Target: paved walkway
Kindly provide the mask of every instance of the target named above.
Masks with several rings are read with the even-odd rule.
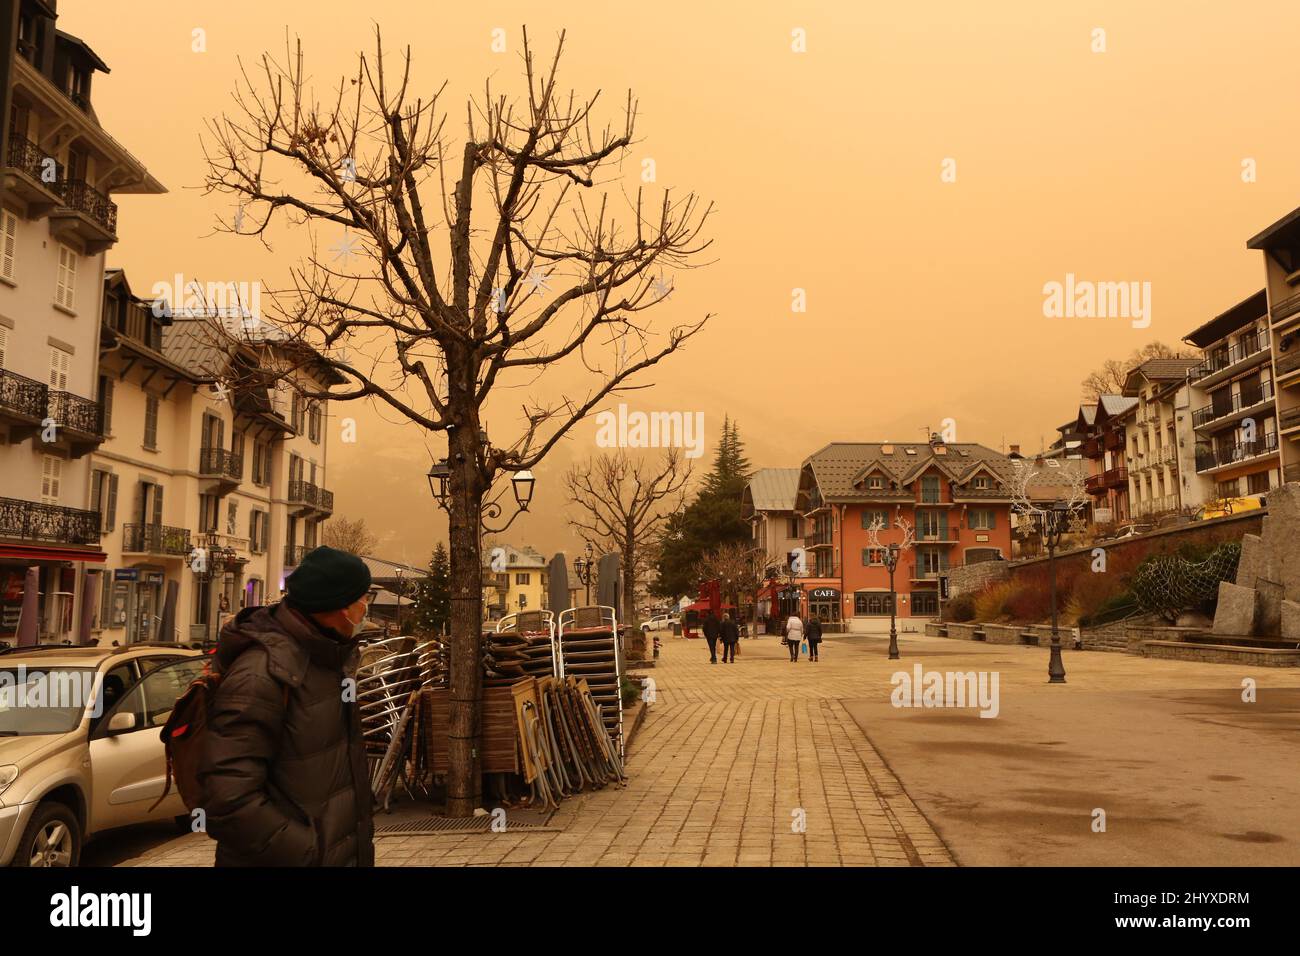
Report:
[[[566,800],[545,831],[510,830],[500,833],[382,836],[376,840],[378,865],[784,866],[789,865],[955,865],[951,854],[840,702],[879,694],[884,666],[864,668],[864,661],[884,656],[878,638],[830,638],[823,646],[823,661],[790,663],[775,637],[742,641],[740,659],[733,665],[709,665],[703,642],[666,638],[658,666],[652,670],[659,693],[629,751],[629,784]],[[173,839],[124,865],[211,865],[214,844],[201,834]]]

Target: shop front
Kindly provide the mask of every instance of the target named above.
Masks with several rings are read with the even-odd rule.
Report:
[[[15,646],[22,640],[32,643],[83,642],[90,640],[90,623],[80,611],[84,600],[90,602],[89,609],[93,611],[96,588],[85,583],[98,575],[97,569],[87,567],[104,561],[106,556],[102,551],[32,545],[0,545],[0,645]]]

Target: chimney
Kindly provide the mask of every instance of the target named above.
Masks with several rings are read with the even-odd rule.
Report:
[[[1009,447],[1008,457],[1014,458],[1018,458],[1022,457],[1020,451],[1020,444],[1011,444]]]

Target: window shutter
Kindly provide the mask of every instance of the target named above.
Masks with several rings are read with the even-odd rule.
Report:
[[[59,391],[67,391],[70,362],[70,353],[56,347],[51,347],[50,354],[50,369],[49,388]]]
[[[0,325],[0,369],[5,368],[5,359],[8,329]]]
[[[102,410],[103,428],[105,435],[111,435],[111,425],[113,398],[113,379],[109,376],[100,376],[100,401]]]
[[[0,276],[6,279],[14,280],[16,275],[16,237],[17,219],[15,215],[6,210],[3,214],[3,234],[0,238]]]
[[[164,489],[162,485],[155,485],[155,492],[153,506],[153,514],[152,521],[155,526],[161,526],[163,522],[163,503]]]
[[[69,310],[73,310],[75,303],[75,285],[77,265],[77,258],[76,253],[66,246],[61,245],[59,251],[59,262],[56,289],[55,303]]]
[[[988,518],[987,526],[990,531],[996,528],[996,511],[991,509],[987,512]]]
[[[118,488],[118,475],[112,473],[109,477],[109,483],[107,513],[107,524],[106,531],[111,532],[115,529],[116,508]]]

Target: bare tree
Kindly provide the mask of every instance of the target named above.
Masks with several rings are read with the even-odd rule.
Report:
[[[481,617],[481,535],[484,501],[500,477],[532,469],[586,415],[701,331],[708,315],[655,331],[642,315],[671,294],[670,270],[691,268],[708,245],[701,232],[710,212],[693,194],[649,200],[640,188],[631,196],[612,180],[633,142],[636,103],[629,92],[618,126],[602,126],[593,114],[599,93],[585,99],[557,88],[563,33],[549,66],[538,67],[524,30],[521,57],[525,90],[519,100],[497,94],[490,85],[466,106],[462,140],[454,142],[439,103],[443,88],[426,98],[411,91],[411,51],[404,50],[398,70],[388,70],[378,29],[374,56],[360,55],[355,71],[320,101],[315,97],[299,42],[287,43],[283,62],[266,53],[236,86],[234,112],[208,122],[206,190],[232,196],[239,208],[217,228],[270,241],[273,223],[307,228],[312,250],[271,298],[279,325],[301,346],[301,365],[321,362],[344,380],[330,389],[294,384],[311,399],[370,400],[424,433],[446,435],[451,576],[451,689],[448,812],[463,817],[480,805]],[[559,367],[585,368],[582,387],[541,403],[525,397],[508,442],[489,442],[484,415],[492,395],[514,395]],[[507,411],[493,404],[497,422],[507,422]],[[335,242],[321,254],[320,240]]]
[[[360,518],[352,520],[339,516],[333,516],[326,521],[322,530],[322,542],[327,546],[349,552],[353,554],[369,556],[374,554],[378,547],[378,539],[368,528],[364,519]]]
[[[775,560],[761,548],[757,548],[746,542],[728,542],[703,555],[700,566],[700,576],[702,580],[717,580],[724,598],[731,597],[739,612],[741,604],[739,599],[742,595],[753,598],[767,580],[767,570]]]
[[[621,557],[625,580],[623,618],[628,625],[638,624],[635,599],[636,583],[651,566],[655,554],[654,543],[662,526],[669,516],[680,511],[684,504],[685,488],[691,473],[690,465],[678,448],[666,451],[658,461],[643,456],[633,460],[624,450],[591,458],[587,462],[573,465],[564,477],[566,492],[579,514],[571,520],[580,537],[598,552],[617,552]]]
[[[1105,361],[1100,368],[1089,374],[1082,382],[1083,397],[1086,401],[1095,402],[1103,394],[1121,394],[1128,374],[1136,367],[1151,359],[1162,358],[1192,358],[1196,353],[1188,348],[1173,347],[1159,341],[1149,343],[1141,348],[1134,350],[1126,360],[1110,359]]]

